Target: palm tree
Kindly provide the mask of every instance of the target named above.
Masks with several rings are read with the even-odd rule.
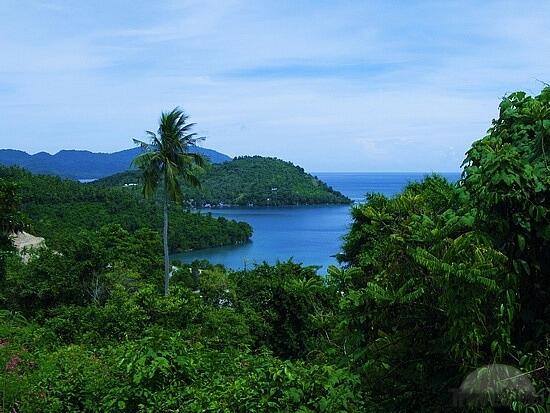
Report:
[[[146,131],[149,143],[135,139],[133,141],[145,151],[133,160],[133,164],[142,171],[143,193],[146,198],[153,197],[160,185],[162,191],[164,220],[163,231],[164,257],[164,292],[166,297],[169,293],[170,267],[168,241],[168,207],[170,202],[182,203],[183,196],[180,184],[184,182],[195,187],[201,186],[195,173],[205,165],[205,159],[200,155],[188,152],[189,146],[195,145],[200,138],[194,133],[190,133],[195,123],[187,123],[188,117],[180,108],[176,108],[169,112],[163,112],[160,118],[158,130],[156,134],[150,131]]]

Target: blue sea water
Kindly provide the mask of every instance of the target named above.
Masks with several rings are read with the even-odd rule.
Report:
[[[219,263],[233,269],[249,268],[264,261],[272,264],[278,261],[285,261],[291,258],[295,262],[322,267],[318,272],[323,273],[329,265],[336,264],[335,255],[340,251],[343,237],[351,225],[350,206],[346,205],[326,206],[234,208],[205,209],[201,213],[211,213],[214,217],[222,216],[228,219],[234,219],[250,223],[254,230],[252,241],[244,245],[204,249],[174,255],[173,258],[187,263],[197,259],[206,259],[213,263]],[[364,202],[365,194],[375,192],[390,196],[397,194],[410,182],[422,180],[428,173],[314,173],[318,178],[356,202]],[[459,177],[459,173],[440,173],[454,183]]]

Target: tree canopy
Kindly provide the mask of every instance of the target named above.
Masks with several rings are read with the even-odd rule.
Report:
[[[20,210],[20,204],[21,200],[16,183],[0,178],[0,283],[5,278],[5,262],[7,255],[13,252],[13,243],[11,238],[13,234],[23,229],[23,219]]]
[[[278,159],[255,156],[238,157],[231,161],[212,165],[203,172],[197,175],[201,183],[200,187],[183,186],[182,190],[186,200],[193,206],[200,207],[208,204],[215,205],[266,206],[321,204],[345,204],[351,202],[348,198],[315,177],[307,173],[300,167]],[[128,184],[141,184],[139,174],[133,171],[129,171],[98,180],[92,185],[122,187]]]
[[[160,232],[163,226],[162,207],[152,201],[144,200],[136,191],[128,191],[123,188],[103,188],[46,175],[34,175],[16,167],[0,167],[0,178],[18,185],[22,204],[21,209],[29,218],[30,232],[45,238],[47,245],[58,250],[68,241],[77,238],[80,230],[96,230],[107,224],[119,224],[128,231],[134,232],[142,228],[148,228]],[[168,235],[172,252],[247,242],[253,233],[250,224],[224,219],[213,218],[206,214],[190,213],[181,208],[171,208],[170,215],[171,227]]]
[[[163,271],[158,232],[143,226],[131,231],[116,223],[82,230],[78,239],[35,252],[27,264],[12,255],[8,256],[5,282],[0,285],[0,384],[3,410],[54,412],[204,412],[463,412],[545,412],[550,410],[550,349],[549,222],[550,172],[547,162],[549,131],[550,88],[534,98],[518,92],[503,99],[500,112],[486,136],[473,144],[466,157],[462,179],[455,185],[436,175],[410,185],[393,198],[371,193],[366,203],[352,208],[353,222],[339,257],[342,265],[330,267],[327,276],[291,261],[234,272],[202,262],[180,267],[173,276],[171,296],[163,297],[158,275]],[[35,185],[38,205],[49,205],[65,184],[75,191],[59,192],[75,202],[87,191],[74,183],[47,181],[52,186]],[[490,393],[486,366],[507,365],[515,375],[499,381],[507,391]],[[29,176],[18,181],[23,194],[23,207],[34,226],[39,220],[25,200]],[[95,189],[97,196],[131,196],[121,190]],[[478,383],[477,393],[464,391],[469,379]]]

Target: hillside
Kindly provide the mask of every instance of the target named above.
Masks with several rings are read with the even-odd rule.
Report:
[[[518,91],[504,98],[487,134],[473,143],[467,153],[460,183],[451,183],[436,174],[410,184],[391,197],[376,193],[351,209],[351,222],[338,257],[343,266],[329,266],[326,276],[317,274],[316,267],[281,261],[272,267],[266,263],[235,272],[200,261],[174,268],[169,296],[162,293],[162,249],[159,235],[147,229],[127,231],[114,224],[88,230],[114,217],[127,225],[137,215],[142,226],[141,208],[151,208],[131,189],[98,187],[49,177],[35,177],[16,168],[0,170],[0,412],[81,413],[210,412],[255,413],[425,412],[550,413],[550,172],[548,161],[550,134],[550,90],[548,86],[536,97]],[[24,264],[10,243],[9,234],[20,227],[22,193],[25,210],[38,226],[55,212],[57,229],[61,227],[68,238],[54,249],[41,249]],[[204,226],[189,228],[177,224],[189,237]],[[312,244],[321,241],[315,232],[308,232]],[[158,210],[146,216],[157,220]]]
[[[108,176],[129,169],[134,158],[142,151],[139,147],[111,153],[97,153],[79,150],[63,150],[53,155],[43,152],[32,155],[22,151],[7,149],[0,150],[0,164],[8,166],[15,165],[26,169],[34,173],[51,174],[66,178],[79,179],[95,179]],[[231,158],[216,151],[200,147],[191,147],[189,152],[195,152],[203,155],[213,163],[220,163],[230,160]]]
[[[162,208],[154,203],[143,199],[141,194],[117,188],[106,188],[82,184],[78,182],[45,175],[35,175],[16,167],[0,167],[0,179],[4,179],[17,183],[22,197],[22,208],[30,223],[30,233],[45,238],[48,246],[55,248],[69,239],[79,239],[79,230],[96,230],[107,224],[118,224],[131,233],[146,228],[151,229],[159,233],[162,228]],[[247,223],[233,221],[185,211],[177,207],[172,207],[170,213],[170,228],[169,232],[170,246],[174,252],[184,250],[236,244],[248,241],[252,233],[252,229]]]
[[[185,187],[184,192],[188,200],[192,200],[192,204],[199,207],[207,205],[270,206],[322,204],[343,204],[351,202],[348,198],[333,189],[317,178],[307,173],[300,167],[279,159],[256,156],[238,157],[231,161],[211,166],[201,177],[202,187],[198,189]],[[119,187],[130,184],[139,184],[139,171],[128,171],[95,181],[95,186]]]

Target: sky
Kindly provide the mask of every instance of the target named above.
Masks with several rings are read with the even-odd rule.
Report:
[[[207,138],[202,145],[233,156],[258,154],[289,160],[311,171],[457,171],[470,144],[483,136],[497,113],[500,98],[518,89],[536,95],[550,76],[550,1],[356,1],[165,1],[115,0],[96,2],[48,0],[0,0],[0,148],[20,149],[30,153],[77,149],[111,152],[132,147],[131,137],[144,137],[144,130],[155,130],[160,113],[180,105],[196,124],[196,131]]]

